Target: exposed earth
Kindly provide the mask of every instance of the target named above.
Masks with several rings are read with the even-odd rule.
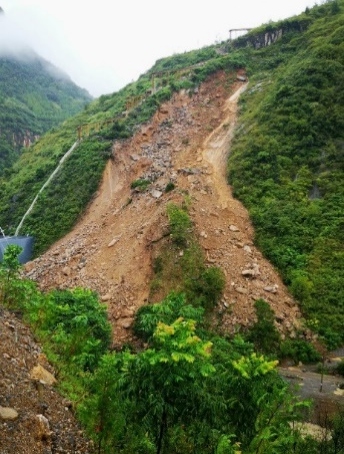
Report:
[[[149,123],[141,127],[131,139],[115,142],[113,146],[113,159],[108,162],[98,191],[83,217],[71,232],[55,244],[44,255],[25,265],[24,275],[38,282],[41,289],[85,287],[95,290],[106,305],[113,328],[113,344],[115,348],[133,339],[131,328],[135,312],[142,305],[152,302],[150,284],[153,276],[152,262],[161,244],[168,240],[166,207],[169,202],[180,204],[188,198],[190,216],[194,224],[194,229],[206,256],[208,264],[221,267],[227,277],[224,294],[216,309],[222,316],[222,332],[236,332],[238,327],[251,325],[255,318],[254,301],[260,297],[269,302],[276,315],[276,325],[282,333],[293,336],[296,330],[302,328],[300,311],[275,270],[254,245],[254,233],[247,211],[232,195],[226,177],[226,162],[236,123],[239,96],[247,86],[244,75],[219,73],[192,93],[182,92],[174,95],[171,101],[164,104]],[[0,320],[0,454],[90,453],[92,446],[83,436],[74,418],[70,403],[63,399],[47,381],[50,376],[43,371],[54,373],[29,331],[13,314],[3,311]],[[131,189],[131,183],[139,179],[147,179],[153,182],[144,193]],[[166,185],[172,181],[175,187],[171,192],[165,192]]]
[[[51,454],[55,453],[72,454],[83,454],[90,453],[93,446],[84,436],[74,416],[71,403],[60,395],[54,387],[56,380],[53,370],[47,361],[40,347],[33,338],[28,328],[12,313],[0,309],[0,454]]]
[[[239,325],[246,326],[254,321],[254,300],[262,298],[269,302],[276,315],[276,322],[281,332],[291,334],[299,327],[300,311],[275,270],[254,245],[254,233],[246,210],[239,201],[234,199],[226,179],[226,161],[236,122],[238,98],[247,85],[242,75],[221,72],[191,94],[186,92],[178,93],[157,112],[150,123],[142,126],[131,139],[115,142],[113,148],[113,160],[108,161],[99,191],[76,227],[42,256],[26,265],[26,275],[39,283],[41,289],[84,287],[96,290],[107,307],[114,334],[114,346],[132,339],[130,329],[136,309],[148,301],[152,276],[152,258],[158,243],[165,236],[167,225],[166,206],[170,201],[181,205],[186,193],[190,202],[190,214],[200,243],[206,254],[208,264],[219,266],[226,273],[226,289],[217,310],[222,313],[222,330],[229,332],[235,331]],[[131,183],[139,178],[154,181],[144,193],[131,190]],[[165,186],[172,181],[176,189],[166,193]]]

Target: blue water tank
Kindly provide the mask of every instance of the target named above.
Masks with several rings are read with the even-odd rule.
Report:
[[[34,238],[30,236],[6,236],[1,238],[0,239],[0,262],[2,261],[5,250],[8,245],[17,245],[23,248],[23,249],[18,258],[19,262],[23,264],[31,260]]]

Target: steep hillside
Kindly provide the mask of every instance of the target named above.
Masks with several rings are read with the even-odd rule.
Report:
[[[20,271],[29,281],[19,279],[15,262],[10,259],[0,276],[0,296],[5,304],[23,314],[45,346],[45,352],[58,370],[62,388],[73,402],[63,401],[50,387],[32,378],[32,366],[39,364],[53,372],[37,344],[29,337],[28,329],[7,312],[0,313],[0,383],[1,411],[17,410],[12,421],[0,418],[5,431],[0,446],[6,452],[81,452],[162,452],[259,452],[335,453],[343,447],[343,414],[334,419],[318,405],[321,422],[332,427],[319,442],[299,435],[296,421],[305,419],[306,409],[288,390],[276,367],[276,357],[296,361],[318,361],[327,358],[327,348],[343,343],[342,253],[343,247],[342,138],[342,62],[343,1],[330,1],[289,20],[260,27],[245,38],[158,61],[152,69],[119,92],[98,99],[25,151],[4,180],[0,180],[0,226],[12,234],[36,195],[58,165],[60,169],[38,198],[36,205],[24,221],[20,233],[35,235],[35,258]],[[303,395],[324,400],[325,393],[337,412],[343,399],[341,379],[331,377],[320,384],[320,375],[304,374]],[[79,432],[71,408],[75,410],[95,445],[90,445]],[[302,372],[296,368],[282,372],[292,382],[300,379]],[[43,292],[38,292],[31,280],[36,282]],[[111,337],[107,316],[113,329]]]
[[[147,205],[137,210],[137,236],[143,235],[147,215],[150,223],[156,217],[150,209],[152,199],[144,192],[130,194],[130,186],[135,182],[137,190],[159,180],[173,162],[149,151],[149,132],[139,139],[138,133],[156,121],[155,112],[167,102],[174,102],[177,93],[185,97],[184,104],[200,102],[188,124],[175,114],[165,118],[167,139],[161,137],[154,147],[168,155],[167,146],[171,142],[178,153],[173,164],[177,177],[166,174],[175,190],[157,199],[162,215],[157,217],[155,229],[162,235],[150,233],[153,249],[159,246],[164,250],[166,214],[162,201],[170,197],[190,206],[190,215],[195,225],[201,224],[202,209],[189,194],[202,173],[199,168],[202,158],[211,166],[211,159],[192,155],[190,135],[198,139],[193,146],[202,149],[205,140],[221,123],[223,102],[228,98],[219,92],[219,105],[212,110],[208,102],[219,90],[229,93],[242,67],[249,76],[249,86],[240,99],[239,120],[229,161],[229,178],[236,196],[245,203],[250,212],[256,232],[247,240],[258,245],[279,271],[284,282],[302,306],[302,313],[307,319],[306,327],[317,332],[330,348],[343,343],[343,299],[341,283],[343,279],[342,188],[343,48],[342,43],[343,1],[332,0],[306,11],[300,16],[252,30],[247,37],[161,60],[137,81],[117,93],[99,98],[78,115],[66,122],[62,128],[46,135],[13,167],[11,177],[0,183],[0,224],[7,234],[13,233],[38,191],[64,155],[77,140],[79,145],[41,196],[19,232],[35,236],[35,256],[41,254],[70,231],[82,219],[85,208],[95,194],[101,180],[115,183],[109,175],[121,165],[123,171],[118,177],[126,191],[115,211],[113,239],[107,237],[110,252],[117,250],[131,276],[136,277],[138,257],[148,257],[143,287],[137,293],[140,305],[148,296],[152,300],[148,280],[157,289],[155,297],[159,299],[159,271],[153,275],[148,265],[160,260],[158,251],[150,256],[132,252],[127,258],[121,250],[126,223],[121,227],[122,214],[136,209],[136,200],[147,197]],[[98,269],[114,268],[105,259],[95,264],[87,279],[83,277],[89,259],[81,260],[83,254],[98,251],[109,212],[99,221],[97,207],[92,225],[75,238],[93,237],[93,244],[85,246],[68,247],[63,258],[58,250],[54,260],[49,255],[49,263],[55,263],[63,272],[52,279],[47,275],[48,265],[34,267],[33,275],[48,287],[54,285],[67,286],[92,284],[106,301],[136,300],[124,283],[127,278],[121,271],[121,259],[117,259],[115,271],[104,272]],[[230,264],[221,264],[220,256],[213,258],[210,253],[215,237],[210,242],[208,231],[198,228],[197,232],[210,264],[215,262],[227,272],[227,285],[243,290],[242,295],[252,295],[252,302],[260,293],[250,291],[257,283],[253,258],[239,266],[249,290],[231,278]],[[141,151],[146,159],[157,160],[153,174],[135,171],[135,166],[146,166],[140,157]],[[195,128],[198,110],[204,107],[203,135]],[[215,84],[207,99],[200,96],[203,82]],[[253,315],[252,304],[247,313],[243,308],[241,322],[249,325]],[[131,160],[122,162],[122,147],[128,147]],[[271,278],[266,286],[274,290],[280,283]],[[238,244],[246,246],[246,253],[254,247],[239,238]],[[135,312],[135,304],[128,304],[128,319]],[[276,313],[277,321],[287,324],[286,316]],[[173,130],[174,123],[183,125],[183,132]],[[136,219],[132,218],[126,228],[135,228]],[[222,226],[214,229],[221,238],[221,230],[228,231]],[[205,180],[202,191],[211,192]],[[177,171],[184,166],[195,170]],[[272,297],[264,289],[262,295]],[[227,224],[232,222],[227,212]],[[131,250],[124,246],[125,255]],[[214,199],[212,206],[220,204]],[[235,225],[242,232],[245,228]]]
[[[54,170],[64,155],[78,139],[82,139],[76,150],[65,163],[62,169],[39,198],[34,209],[23,225],[20,233],[36,236],[35,255],[39,254],[69,231],[73,226],[97,189],[106,161],[112,155],[111,148],[114,140],[131,137],[141,125],[150,120],[160,104],[171,97],[173,93],[183,88],[194,88],[210,74],[221,68],[231,71],[242,66],[242,62],[234,56],[211,54],[202,50],[187,53],[182,62],[187,66],[189,59],[192,64],[181,69],[161,71],[152,70],[141,76],[139,80],[115,94],[101,97],[87,106],[82,112],[64,123],[63,127],[50,132],[28,150],[24,151],[19,161],[13,166],[5,179],[0,180],[0,196],[3,202],[0,208],[0,224],[7,234],[13,234],[39,190]],[[195,67],[194,61],[199,62]]]
[[[6,40],[0,44],[0,175],[4,170],[9,168],[17,157],[22,147],[27,147],[48,130],[57,125],[67,118],[74,115],[84,107],[92,98],[86,90],[82,89],[72,82],[69,76],[38,55],[31,49],[26,46],[11,45],[11,35],[7,40],[2,29],[2,36]],[[0,14],[0,28],[6,25],[6,14]]]
[[[325,338],[328,346],[334,347],[344,341],[344,295],[343,291],[344,271],[344,163],[343,159],[344,129],[344,101],[343,92],[344,70],[344,2],[328,2],[320,7],[310,11],[302,19],[302,25],[309,24],[302,34],[289,31],[272,46],[259,50],[260,61],[252,61],[252,75],[250,88],[242,99],[242,113],[229,163],[229,179],[233,186],[235,196],[241,199],[249,209],[256,231],[256,241],[266,255],[280,271],[284,280],[301,304],[303,312],[309,320],[309,325]],[[282,25],[275,28],[275,32],[283,29]]]
[[[0,308],[0,343],[1,347],[0,364],[0,433],[0,452],[4,454],[16,452],[22,454],[39,454],[49,452],[62,452],[85,453],[89,452],[90,446],[80,429],[71,410],[71,403],[55,390],[56,377],[40,347],[33,338],[28,327],[19,321],[15,315]]]
[[[226,283],[224,295],[218,309],[221,314],[223,331],[234,332],[237,325],[248,325],[254,318],[253,302],[262,297],[271,303],[282,330],[289,334],[294,332],[300,315],[296,305],[284,287],[278,275],[253,245],[253,232],[247,212],[231,195],[225,176],[225,165],[231,138],[235,127],[237,99],[246,86],[243,82],[228,83],[233,76],[220,71],[192,95],[182,91],[160,107],[150,123],[143,126],[131,139],[115,142],[113,149],[114,159],[107,164],[100,189],[81,221],[70,233],[45,254],[26,266],[27,276],[38,281],[43,289],[57,288],[88,287],[97,291],[108,306],[116,344],[127,341],[135,310],[149,300],[159,300],[166,295],[166,288],[152,290],[150,283],[153,277],[152,264],[167,241],[167,206],[172,203],[179,205],[188,200],[190,214],[197,236],[206,254],[207,265],[214,264],[226,272]],[[132,181],[147,180],[152,182],[144,192],[131,189]],[[168,290],[178,290],[179,284],[171,281]],[[164,192],[169,182],[175,186],[171,192]]]

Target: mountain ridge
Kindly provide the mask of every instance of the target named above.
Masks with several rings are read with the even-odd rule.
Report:
[[[43,134],[69,117],[74,115],[83,108],[92,98],[85,89],[80,88],[72,81],[68,75],[48,61],[39,56],[35,51],[20,41],[16,41],[11,35],[11,30],[6,27],[1,31],[0,48],[0,166],[0,171],[9,170],[14,161],[18,158],[22,148],[27,148],[32,144]],[[4,13],[0,15],[0,26],[6,23],[6,17]]]

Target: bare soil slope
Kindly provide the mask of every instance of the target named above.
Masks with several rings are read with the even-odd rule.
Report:
[[[226,161],[237,118],[237,101],[240,94],[246,87],[246,83],[238,81],[235,76],[219,73],[193,93],[180,92],[160,108],[149,124],[143,125],[131,139],[114,143],[112,160],[108,162],[99,191],[83,217],[73,230],[42,256],[26,265],[26,275],[39,282],[41,289],[84,287],[95,289],[108,306],[109,316],[114,328],[114,344],[118,345],[132,338],[130,329],[136,309],[147,302],[152,274],[152,246],[167,232],[166,206],[168,202],[182,203],[186,193],[191,201],[190,215],[209,264],[220,266],[226,274],[226,289],[218,309],[222,314],[222,329],[233,332],[238,325],[248,325],[254,321],[254,301],[259,297],[268,301],[276,314],[276,321],[281,331],[292,332],[299,323],[300,313],[276,271],[253,244],[254,234],[247,211],[232,195],[226,180]],[[147,178],[154,182],[146,192],[136,192],[130,189],[131,183],[140,178]],[[166,184],[171,181],[177,186],[174,191],[165,193]]]
[[[0,309],[0,454],[50,454],[54,453],[75,454],[84,454],[93,452],[93,446],[84,438],[79,426],[76,421],[69,402],[58,394],[54,387],[54,371],[48,363],[40,347],[34,340],[28,328],[19,321],[14,314]]]

